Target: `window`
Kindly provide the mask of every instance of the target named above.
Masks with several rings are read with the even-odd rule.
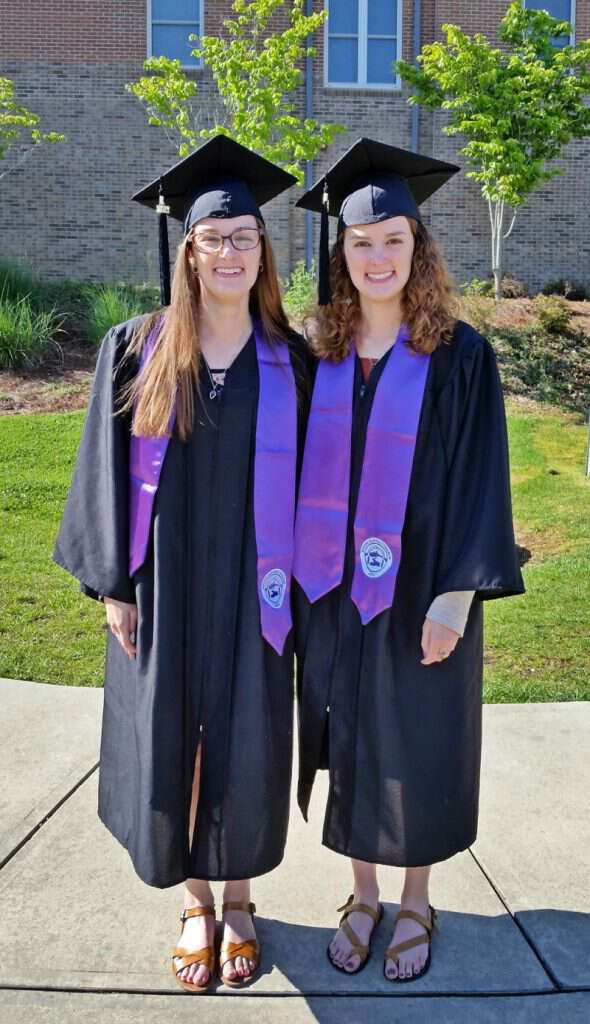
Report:
[[[184,67],[196,68],[202,64],[190,52],[198,44],[189,41],[189,35],[194,34],[198,35],[202,31],[203,13],[203,0],[148,0],[148,52],[150,56],[164,56],[179,59]]]
[[[571,37],[565,36],[556,36],[554,40],[555,47],[561,47],[574,42],[575,14],[575,0],[524,0],[524,6],[530,9],[539,10],[544,10],[553,17],[563,21],[568,21],[572,27]]]
[[[327,0],[328,16],[326,21],[325,52],[325,84],[344,87],[399,88],[400,84],[391,66],[401,52],[401,0]]]

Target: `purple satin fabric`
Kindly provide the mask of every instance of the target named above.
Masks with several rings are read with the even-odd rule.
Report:
[[[351,456],[352,405],[355,359],[354,351],[339,364],[321,362],[318,367],[308,425],[298,500],[295,530],[295,549],[293,573],[312,604],[335,587],[342,581],[348,514]]]
[[[257,554],[257,573],[262,635],[279,654],[283,653],[285,640],[292,626],[290,592],[293,562],[295,495],[297,445],[297,401],[295,383],[287,345],[277,343],[271,348],[264,339],[260,325],[256,324],[255,331],[260,387],[257,415],[254,481],[254,511]]]
[[[408,332],[402,325],[395,345],[378,382],[368,423],[361,478],[354,525],[355,564],[351,593],[364,625],[392,604],[401,556],[402,536],[419,420],[430,356],[413,352],[407,344]]]
[[[254,477],[254,513],[257,550],[257,573],[262,635],[280,655],[283,651],[285,640],[292,626],[290,588],[292,571],[297,439],[297,403],[295,383],[287,345],[276,342],[272,348],[265,342],[260,324],[255,324],[255,338],[260,381],[257,417]],[[154,504],[164,460],[175,420],[173,411],[167,435],[160,437],[130,436],[130,489],[129,572],[132,577],[145,561],[151,528]],[[149,335],[140,357],[140,373],[151,354],[160,328],[158,323]]]
[[[175,423],[176,413],[173,409],[167,436],[151,437],[131,435],[129,458],[129,485],[130,489],[129,510],[129,575],[133,576],[145,560],[148,545],[155,498],[159,484],[160,476],[171,433]],[[162,322],[158,322],[151,331],[141,352],[140,359],[140,373],[144,368],[153,350]]]
[[[414,353],[407,344],[408,330],[403,325],[377,386],[368,425],[354,527],[355,559],[351,596],[365,624],[393,603],[395,584],[401,556],[401,537],[407,502],[417,431],[430,357]],[[294,574],[311,603],[336,587],[342,580],[345,556],[349,501],[353,387],[355,357],[354,350],[345,361],[336,365],[323,361],[318,367],[305,449],[295,531]]]

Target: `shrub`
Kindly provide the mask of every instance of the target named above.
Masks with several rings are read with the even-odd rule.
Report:
[[[493,339],[504,383],[508,391],[526,395],[537,400],[558,402],[563,400],[563,361],[552,345],[545,330],[538,324],[517,328],[506,326],[495,328]]]
[[[50,345],[56,345],[54,337],[60,326],[60,322],[54,310],[37,312],[32,306],[30,299],[26,296],[14,298],[9,295],[8,289],[0,291],[0,369],[11,369],[26,365],[31,368],[41,363]]]
[[[528,292],[523,282],[516,278],[509,276],[504,276],[502,280],[502,296],[505,298],[512,298],[514,299],[527,297]]]
[[[148,285],[106,285],[68,279],[44,281],[24,266],[0,261],[0,294],[15,301],[26,297],[33,312],[59,312],[60,324],[68,335],[85,340],[90,332],[92,341],[97,340],[95,332],[102,331],[98,336],[99,340],[109,327],[139,313],[155,309],[158,304],[158,289]],[[114,317],[109,324],[109,316]]]
[[[6,298],[16,301],[23,298],[28,300],[31,310],[38,313],[58,310],[62,326],[69,333],[76,333],[84,319],[86,308],[85,285],[79,281],[63,280],[52,282],[44,281],[23,265],[0,262],[0,290]]]
[[[86,302],[85,329],[88,340],[95,344],[99,343],[111,327],[134,317],[145,311],[147,296],[152,300],[151,290],[145,289],[143,293],[122,285],[103,285],[98,287],[86,286],[85,290]],[[150,302],[150,309],[155,303]]]
[[[582,285],[563,278],[547,282],[542,289],[542,294],[552,296],[556,295],[565,297],[571,301],[583,301],[588,299],[588,290]]]
[[[80,297],[83,287],[79,282],[65,281],[48,282],[39,277],[27,267],[18,263],[0,262],[0,291],[4,297],[15,301],[25,297],[29,300],[31,308],[36,311],[66,310],[74,296]]]
[[[284,299],[285,308],[289,316],[300,323],[306,314],[310,312],[317,300],[317,277],[314,263],[310,270],[306,270],[304,261],[300,259],[295,266],[285,288]]]
[[[494,297],[494,283],[492,279],[483,279],[473,278],[472,280],[465,282],[460,286],[460,290],[463,295],[467,297]],[[507,298],[522,298],[527,296],[527,290],[524,284],[516,278],[507,275],[502,278],[502,297]]]
[[[489,297],[494,295],[494,285],[492,280],[474,278],[469,281],[465,282],[460,285],[460,290],[463,295],[467,297]]]
[[[6,262],[0,262],[0,292],[4,300],[16,301],[22,298],[37,296],[39,282],[30,271],[19,265]]]
[[[548,333],[557,334],[568,330],[571,318],[571,312],[565,300],[557,296],[550,296],[538,295],[534,300],[534,308],[539,323]]]
[[[472,326],[481,334],[485,336],[489,335],[491,326],[495,311],[494,304],[490,299],[482,296],[474,296],[464,299],[461,303],[461,314],[464,320]]]

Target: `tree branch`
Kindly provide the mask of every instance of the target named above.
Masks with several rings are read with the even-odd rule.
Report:
[[[513,229],[517,215],[517,211],[513,215],[512,220],[509,227],[507,231],[504,235],[504,239],[507,239],[510,235]]]

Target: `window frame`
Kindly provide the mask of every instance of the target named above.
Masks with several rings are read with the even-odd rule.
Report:
[[[569,45],[575,45],[576,23],[576,0],[570,0],[571,12],[571,18],[569,19],[572,28],[570,36]],[[523,6],[527,9],[539,9],[537,8],[530,8],[527,3],[527,0],[523,0]]]
[[[147,7],[146,16],[146,46],[148,58],[154,56],[153,51],[153,43],[152,39],[153,31],[152,0],[146,0]],[[200,35],[204,35],[204,0],[198,0],[199,16]],[[198,71],[203,69],[203,62],[200,58],[196,63],[188,64],[181,63],[182,69],[186,71]],[[158,24],[184,25],[190,26],[194,24],[188,21],[186,22],[170,19],[169,21],[164,21],[158,20]]]
[[[402,85],[399,74],[392,83],[376,83],[367,81],[368,31],[368,0],[358,0],[359,5],[358,40],[358,70],[360,79],[362,73],[363,80],[352,82],[333,82],[329,80],[329,14],[324,23],[324,39],[323,84],[324,88],[332,90],[341,90],[374,91],[384,92],[401,91]],[[397,24],[396,28],[397,54],[397,59],[401,58],[403,51],[403,38],[402,34],[403,22],[403,0],[397,0]],[[330,0],[324,0],[324,9],[328,10]]]

